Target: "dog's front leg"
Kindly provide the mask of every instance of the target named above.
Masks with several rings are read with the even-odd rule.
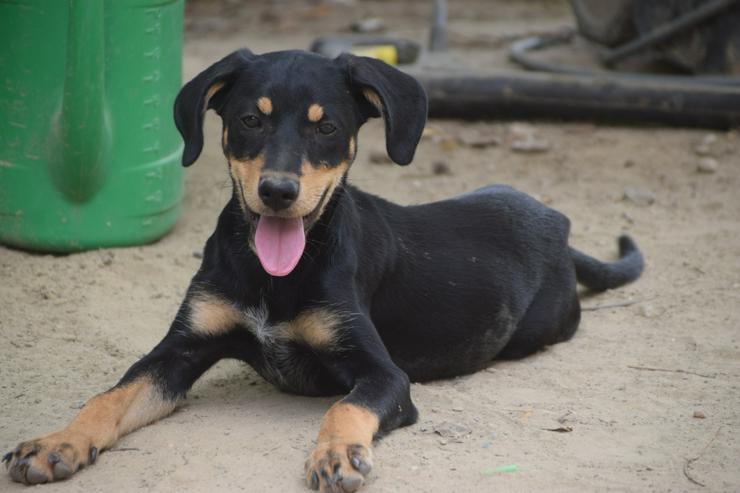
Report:
[[[225,327],[213,325],[233,322],[227,317],[218,315],[218,310],[225,307],[217,304],[203,305],[201,296],[196,303],[189,297],[163,340],[149,353],[131,367],[118,384],[111,389],[90,399],[68,426],[57,432],[19,444],[13,452],[6,454],[3,459],[13,480],[28,484],[43,483],[67,478],[83,467],[94,462],[99,452],[110,447],[122,436],[138,428],[162,418],[173,411],[177,403],[200,375],[221,358],[230,356],[230,349],[241,344],[239,331],[230,331]]]
[[[331,359],[327,364],[339,373],[351,376],[354,382],[351,392],[341,400],[334,404],[323,417],[316,446],[306,463],[305,476],[311,489],[332,492],[354,492],[363,484],[364,478],[372,468],[372,441],[375,436],[415,422],[417,411],[410,399],[410,389],[408,376],[394,364],[371,322],[363,317],[358,317],[347,331],[343,345],[351,349],[340,349],[335,359]]]

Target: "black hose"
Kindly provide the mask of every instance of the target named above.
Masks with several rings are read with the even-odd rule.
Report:
[[[648,33],[618,47],[605,52],[602,58],[603,63],[607,66],[611,66],[619,61],[632,55],[644,49],[666,40],[716,15],[737,3],[739,0],[716,0],[704,4],[689,12],[657,27]]]
[[[697,76],[663,75],[593,70],[535,60],[528,56],[528,52],[540,50],[570,42],[575,33],[570,29],[556,34],[527,38],[512,44],[509,53],[509,59],[529,70],[544,72],[594,77],[604,80],[621,81],[641,81],[674,85],[686,85],[699,87],[709,85],[732,86],[740,86],[740,77],[718,76]]]
[[[415,72],[409,70],[424,87],[429,97],[429,116],[441,118],[485,119],[537,118],[541,119],[605,121],[615,123],[632,123],[725,129],[740,125],[740,89],[725,86],[673,85],[570,75],[498,73],[483,74],[467,72],[455,73]]]

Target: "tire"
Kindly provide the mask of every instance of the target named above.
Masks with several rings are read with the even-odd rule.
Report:
[[[631,11],[634,0],[570,0],[571,6],[577,21],[579,32],[587,39],[609,46],[615,46],[633,38],[636,34],[635,28],[632,19]]]

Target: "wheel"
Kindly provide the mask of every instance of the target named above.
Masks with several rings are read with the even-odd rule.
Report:
[[[634,0],[570,0],[571,6],[576,19],[580,33],[588,39],[609,46],[616,46],[634,37],[636,33],[632,20],[631,10]]]

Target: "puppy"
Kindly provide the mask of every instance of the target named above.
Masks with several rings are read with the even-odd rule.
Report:
[[[174,119],[185,143],[183,165],[196,161],[203,147],[203,120],[206,109],[214,109],[223,119],[222,143],[234,191],[205,247],[203,261],[166,336],[150,353],[134,364],[113,388],[89,400],[69,425],[55,433],[22,443],[4,458],[12,479],[32,485],[70,477],[123,435],[171,413],[197,378],[221,358],[240,358],[282,390],[307,395],[345,395],[323,416],[316,445],[305,465],[305,479],[311,489],[352,492],[359,488],[372,467],[372,439],[416,421],[418,413],[410,398],[408,383],[472,373],[489,365],[494,358],[520,358],[573,336],[580,318],[577,281],[594,290],[614,288],[636,279],[644,267],[641,254],[628,236],[619,238],[621,259],[606,264],[568,247],[569,219],[508,186],[491,186],[440,202],[404,208],[347,185],[347,172],[357,153],[357,133],[364,121],[375,116],[384,118],[388,155],[401,166],[411,161],[426,121],[426,95],[415,79],[379,61],[350,55],[329,59],[296,50],[256,55],[243,49],[215,63],[183,87],[175,102]]]

